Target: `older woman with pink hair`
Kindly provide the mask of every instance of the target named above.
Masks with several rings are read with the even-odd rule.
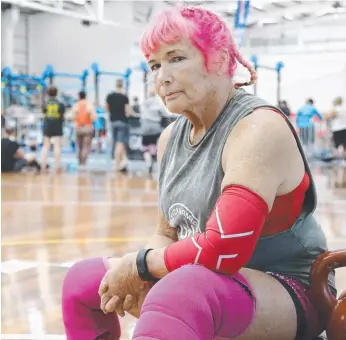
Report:
[[[176,7],[162,12],[145,31],[141,41],[141,47],[151,69],[156,91],[170,112],[182,115],[162,133],[158,144],[159,178],[159,214],[157,230],[144,249],[126,255],[119,259],[109,258],[96,258],[79,262],[70,269],[65,279],[63,290],[63,316],[68,340],[120,339],[118,315],[122,316],[127,312],[139,318],[132,339],[191,340],[233,339],[273,340],[314,339],[323,329],[319,321],[319,313],[309,295],[309,271],[314,260],[327,250],[325,235],[312,215],[316,205],[316,191],[311,173],[297,136],[289,121],[279,109],[239,88],[256,82],[256,74],[251,65],[242,58],[225,23],[214,13],[199,7]],[[232,83],[237,61],[250,71],[249,83]],[[334,277],[330,275],[330,290],[335,294]]]

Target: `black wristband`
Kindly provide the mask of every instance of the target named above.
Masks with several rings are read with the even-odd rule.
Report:
[[[149,272],[146,259],[147,254],[154,249],[141,249],[138,253],[136,259],[136,263],[137,269],[140,279],[146,282],[156,282],[159,280],[158,279],[153,277]]]

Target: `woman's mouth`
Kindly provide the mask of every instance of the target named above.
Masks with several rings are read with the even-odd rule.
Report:
[[[180,96],[181,92],[176,92],[172,93],[165,95],[165,101],[169,101],[174,100]]]

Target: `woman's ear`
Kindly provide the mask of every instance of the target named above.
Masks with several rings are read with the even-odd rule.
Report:
[[[228,50],[224,49],[220,51],[219,54],[216,73],[219,75],[224,75],[228,73],[229,65],[229,54]]]

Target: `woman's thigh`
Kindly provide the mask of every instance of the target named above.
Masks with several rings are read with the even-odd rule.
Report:
[[[296,339],[298,325],[296,308],[291,296],[285,287],[275,278],[270,275],[263,272],[245,268],[242,268],[239,273],[242,275],[255,298],[255,315],[252,322],[242,335],[235,338],[238,340],[292,340]],[[138,318],[143,304],[150,289],[151,288],[155,291],[155,286],[153,287],[148,287],[148,290],[143,293],[137,306],[130,311],[130,314]],[[108,265],[114,265],[118,259],[108,258]],[[210,271],[210,275],[221,275],[214,272]],[[318,330],[316,330],[314,335],[318,336]],[[176,276],[180,274],[178,269]]]
[[[250,269],[244,268],[239,271],[250,285],[256,301],[256,311],[254,319],[252,323],[242,336],[238,337],[239,340],[278,340],[294,340],[297,332],[297,315],[294,303],[290,295],[280,282],[266,273]]]
[[[260,340],[295,340],[297,332],[297,315],[295,306],[291,297],[288,292],[278,280],[262,272],[243,268],[238,275],[228,276],[216,273],[200,266],[188,265],[171,273],[151,289],[144,302],[140,317],[137,331],[141,333],[147,324],[149,315],[156,317],[159,313],[167,313],[169,319],[174,315],[179,315],[178,319],[184,319],[190,328],[197,326],[196,332],[207,327],[207,332],[214,334],[215,339]],[[249,295],[253,297],[251,311],[249,309]],[[235,320],[242,314],[245,320]],[[238,324],[245,322],[239,330]],[[230,334],[241,334],[234,337]],[[142,315],[144,319],[141,323]]]

